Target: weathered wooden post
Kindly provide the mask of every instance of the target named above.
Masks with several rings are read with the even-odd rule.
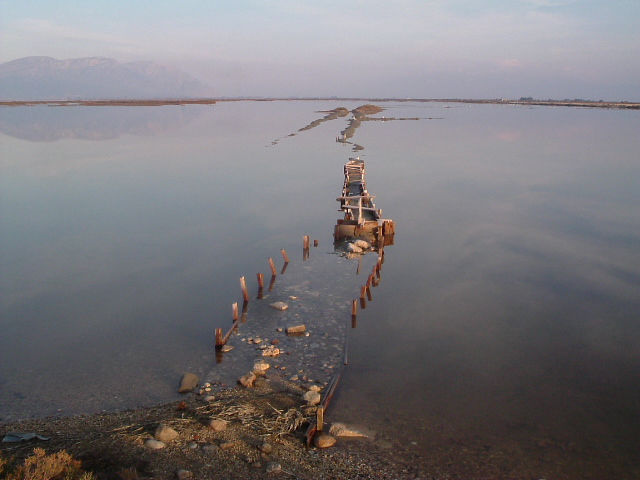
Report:
[[[216,348],[220,348],[224,346],[223,337],[223,333],[221,328],[216,328],[215,331],[215,344]]]
[[[244,301],[247,302],[249,301],[249,293],[247,289],[245,278],[244,276],[242,277],[240,277],[240,283]]]
[[[238,320],[239,319],[238,304],[237,302],[236,302],[232,304],[232,309],[233,321],[234,325]]]
[[[316,413],[316,417],[317,431],[323,432],[324,414],[324,407],[320,405],[320,406],[317,407]]]
[[[273,260],[270,256],[268,259],[268,261],[270,266],[271,272],[273,276],[276,276],[277,274],[276,268]]]
[[[314,247],[318,247],[319,245],[319,240],[315,239],[314,240]]]
[[[285,249],[281,249],[281,252],[285,263],[289,263],[289,258]]]

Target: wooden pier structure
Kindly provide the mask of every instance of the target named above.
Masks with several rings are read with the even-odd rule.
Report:
[[[382,218],[382,210],[377,208],[373,202],[374,196],[370,195],[366,187],[365,174],[365,162],[359,158],[350,158],[344,167],[344,182],[341,196],[335,200],[340,201],[340,208],[344,213],[344,219],[339,219],[335,227],[334,236],[335,241],[347,238],[362,238],[368,240],[372,245],[380,247],[393,244],[393,239],[395,231],[395,223],[391,220]]]

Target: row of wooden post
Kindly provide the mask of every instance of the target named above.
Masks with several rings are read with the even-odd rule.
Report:
[[[215,328],[215,342],[216,348],[220,348],[224,346],[233,331],[237,328],[239,320],[238,315],[238,303],[232,304],[233,320],[233,324],[230,330],[224,336],[222,328]],[[243,322],[245,318],[250,297],[245,278],[244,276],[240,278],[240,285],[244,301],[243,308]],[[272,291],[274,287],[277,276],[277,270],[273,259],[269,256],[268,261],[272,276],[268,289]],[[263,299],[264,277],[263,273],[257,273],[258,290],[257,299]],[[309,256],[310,237],[306,234],[303,238],[303,259],[306,260]],[[284,261],[284,264],[280,274],[284,274],[290,261],[289,257],[285,249],[281,249],[281,253]],[[318,240],[314,240],[314,247],[317,247],[319,243]]]

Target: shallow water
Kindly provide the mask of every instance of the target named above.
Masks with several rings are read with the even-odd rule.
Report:
[[[333,418],[369,424],[391,440],[414,446],[422,458],[452,458],[479,447],[483,455],[532,461],[532,475],[543,474],[544,458],[576,465],[589,456],[612,472],[631,472],[640,450],[636,432],[640,430],[640,305],[640,230],[638,113],[615,110],[389,102],[383,115],[421,120],[363,122],[351,140],[366,148],[357,154],[366,160],[368,188],[387,217],[397,221],[395,244],[387,249],[382,282],[349,338],[349,364],[330,413]],[[216,371],[212,329],[229,320],[230,303],[241,300],[237,278],[269,271],[265,259],[278,256],[281,248],[295,253],[292,274],[300,267],[302,234],[321,240],[316,258],[330,250],[342,180],[342,165],[352,154],[350,146],[334,142],[349,117],[330,121],[292,136],[287,136],[324,115],[316,112],[359,103],[321,102],[230,102],[207,106],[126,107],[24,107],[0,109],[1,163],[0,418],[8,420],[29,416],[117,409],[175,398],[175,380],[187,369],[206,376]],[[313,275],[330,286],[336,270],[317,263]],[[358,284],[351,276],[335,288]],[[508,462],[502,459],[500,474],[507,474]]]

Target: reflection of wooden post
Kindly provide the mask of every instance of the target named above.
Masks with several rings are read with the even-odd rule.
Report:
[[[287,254],[285,249],[281,249],[281,252],[285,263],[289,263],[289,258]]]
[[[272,275],[270,283],[268,289],[271,292],[273,289],[275,284],[276,278],[276,274]]]
[[[243,306],[241,320],[242,323],[245,323],[247,318],[248,306],[249,302],[247,301],[246,300],[243,304]]]
[[[272,258],[268,258],[268,260],[271,270],[272,275],[275,276],[277,273],[276,268],[274,262]]]
[[[244,277],[240,277],[240,283],[243,295],[243,298],[245,302],[248,302],[249,300],[249,295],[246,284],[245,277],[243,276]]]
[[[216,328],[215,331],[215,342],[216,342],[215,346],[218,347],[222,347],[224,344],[223,340],[223,336],[222,329],[220,328]]]
[[[366,298],[365,300],[366,292],[366,286],[362,286],[360,296],[360,304],[362,309],[365,309],[366,307]]]
[[[264,276],[262,273],[258,273],[257,276],[258,286],[258,290],[257,299],[263,299]]]
[[[367,297],[369,301],[372,301],[372,294],[371,289],[369,283],[368,281],[366,287],[365,285]]]
[[[356,299],[352,300],[352,307],[351,311],[352,317],[352,328],[356,328],[357,324],[357,305],[358,303]]]

